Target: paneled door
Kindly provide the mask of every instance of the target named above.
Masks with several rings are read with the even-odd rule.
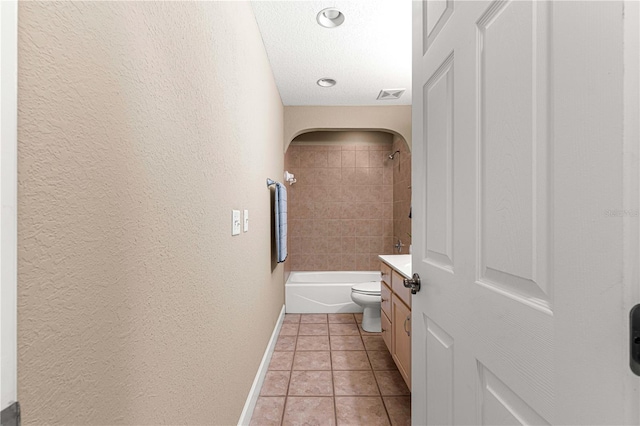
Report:
[[[2,424],[12,424],[15,419],[17,395],[17,106],[18,36],[18,1],[4,0],[0,2],[0,335],[0,388],[1,392],[0,407],[2,414]]]
[[[412,420],[415,425],[484,424],[613,424],[638,423],[638,378],[628,368],[627,315],[622,298],[629,295],[630,282],[622,262],[630,245],[624,229],[636,216],[624,206],[637,206],[637,192],[625,190],[636,166],[625,166],[624,107],[624,49],[623,38],[624,2],[474,1],[414,1],[413,58],[413,270],[421,275],[423,289],[412,297]]]

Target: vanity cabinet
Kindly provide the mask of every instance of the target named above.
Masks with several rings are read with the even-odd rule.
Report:
[[[382,337],[407,385],[411,390],[411,295],[410,290],[404,287],[402,275],[382,261],[380,269],[382,277],[381,296],[381,313]]]
[[[392,344],[392,331],[390,318],[392,317],[391,302],[392,290],[391,292],[392,280],[392,269],[385,263],[381,262],[380,266],[382,283],[381,288],[381,326],[383,339],[388,349],[391,350]]]

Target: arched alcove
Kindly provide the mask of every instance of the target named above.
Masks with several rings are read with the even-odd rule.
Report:
[[[411,155],[404,137],[393,131],[327,129],[322,131],[302,131],[289,143],[285,156],[285,169],[295,174],[298,182],[288,188],[289,206],[289,258],[285,269],[294,271],[309,270],[376,270],[379,266],[377,256],[381,254],[397,254],[394,247],[399,238],[403,242],[402,253],[408,253],[411,228],[409,216],[411,199]]]
[[[284,151],[286,151],[289,145],[294,138],[304,133],[318,131],[379,131],[388,132],[403,138],[410,151],[412,145],[411,136],[411,106],[289,106],[284,108]]]

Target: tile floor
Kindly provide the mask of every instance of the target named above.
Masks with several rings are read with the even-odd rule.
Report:
[[[286,314],[284,321],[251,421],[252,425],[410,425],[410,393],[379,333],[367,333],[360,327],[361,314]]]

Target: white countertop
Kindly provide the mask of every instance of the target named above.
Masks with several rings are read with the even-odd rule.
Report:
[[[379,259],[397,271],[401,274],[406,278],[412,278],[412,273],[411,254],[405,254],[403,255],[378,255]]]

